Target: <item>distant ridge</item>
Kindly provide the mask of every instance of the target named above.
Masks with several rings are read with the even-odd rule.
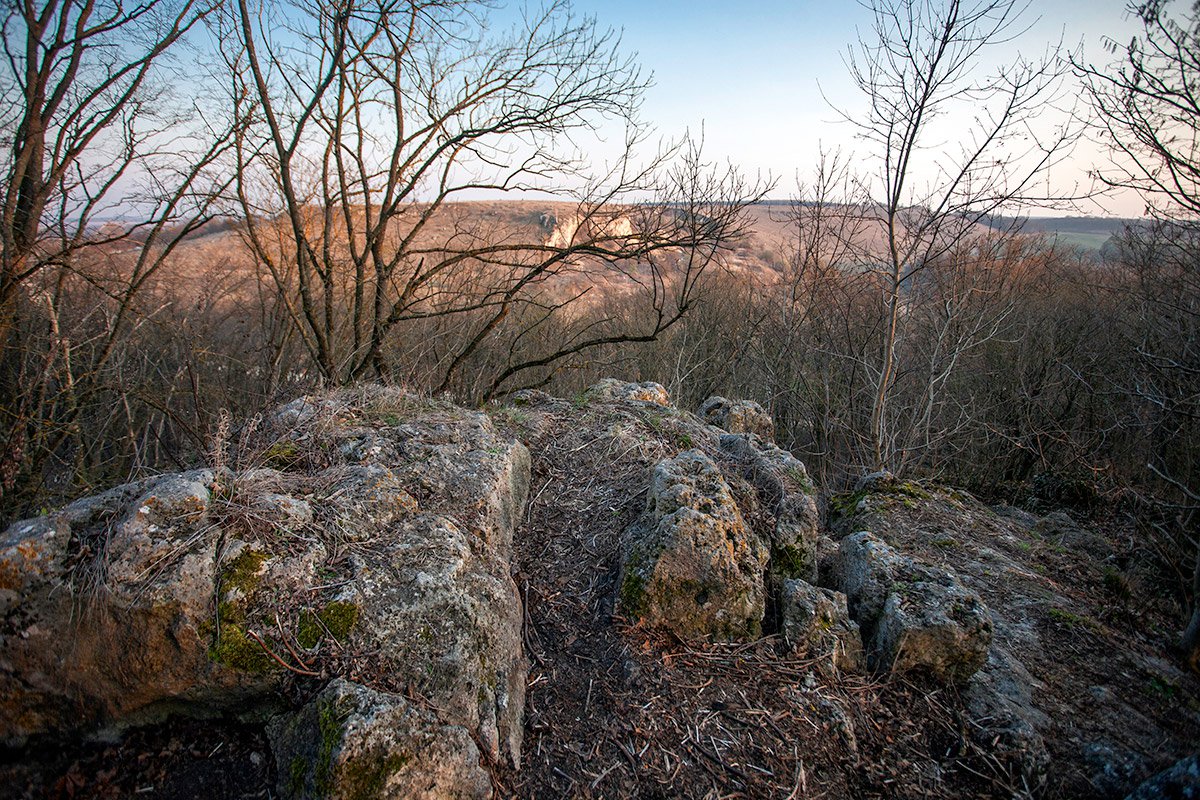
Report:
[[[1135,218],[1118,218],[1083,216],[1070,216],[1066,217],[1032,217],[1024,218],[1022,228],[1023,232],[1033,234],[1045,234],[1054,238],[1060,243],[1075,246],[1085,250],[1098,252],[1112,236],[1120,234],[1126,227],[1142,224],[1143,220]],[[987,221],[992,228],[1004,228],[1012,225],[1018,218],[996,216]]]

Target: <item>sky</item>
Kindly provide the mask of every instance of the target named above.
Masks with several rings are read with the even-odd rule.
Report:
[[[853,132],[830,105],[830,100],[852,110],[858,98],[844,61],[847,46],[870,27],[870,13],[854,0],[758,0],[754,2],[707,0],[574,0],[575,11],[596,17],[600,24],[620,30],[626,51],[636,51],[639,62],[655,76],[642,113],[665,136],[703,130],[706,156],[733,162],[749,173],[771,174],[778,182],[772,196],[782,199],[796,193],[797,180],[808,180],[822,147],[853,146]],[[995,59],[1043,52],[1048,43],[1062,40],[1068,48],[1081,47],[1085,61],[1103,66],[1114,58],[1103,49],[1104,36],[1127,42],[1138,26],[1125,14],[1126,0],[1034,0],[1021,18],[1030,28],[1020,38],[992,52]],[[1060,191],[1087,183],[1086,171],[1105,155],[1101,147],[1081,145],[1070,162],[1055,169],[1048,180]],[[1143,203],[1128,194],[1088,204],[1073,213],[1139,216]]]

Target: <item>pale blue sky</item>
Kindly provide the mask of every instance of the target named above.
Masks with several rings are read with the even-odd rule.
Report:
[[[797,172],[804,178],[816,161],[820,146],[850,145],[851,132],[820,95],[851,106],[855,99],[842,58],[858,29],[869,30],[869,13],[853,0],[729,2],[706,0],[574,0],[575,11],[597,17],[601,24],[622,30],[625,48],[639,53],[639,61],[654,74],[655,84],[646,97],[643,114],[666,135],[704,127],[707,155],[729,159],[750,172],[769,172],[780,179],[775,195],[785,197],[794,190]],[[1137,27],[1126,17],[1124,0],[1044,0],[1031,3],[1024,17],[1031,30],[1004,48],[1033,55],[1061,37],[1069,47],[1082,43],[1086,59],[1102,65],[1112,58],[1102,47],[1103,36],[1127,40]],[[1068,185],[1083,179],[1092,161],[1103,156],[1096,148],[1082,147],[1070,168],[1059,168],[1050,180]],[[1109,213],[1139,215],[1141,207],[1134,197],[1107,201]]]

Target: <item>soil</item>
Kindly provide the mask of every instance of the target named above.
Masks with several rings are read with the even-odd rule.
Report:
[[[118,743],[78,742],[66,745],[34,742],[20,751],[0,751],[0,797],[4,800],[50,800],[142,798],[153,800],[195,800],[201,798],[240,800],[274,797],[274,765],[262,727],[230,721],[174,719],[167,724],[130,731]]]

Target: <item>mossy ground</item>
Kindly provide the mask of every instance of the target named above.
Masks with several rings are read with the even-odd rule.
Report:
[[[911,508],[916,508],[916,501],[923,501],[932,499],[934,495],[919,483],[912,481],[893,481],[879,486],[848,493],[844,493],[832,496],[829,501],[830,516],[834,518],[842,518],[851,516],[858,511],[860,503],[865,499],[875,496],[894,499]]]
[[[239,590],[243,597],[249,597],[259,585],[261,567],[269,557],[267,553],[252,548],[246,547],[233,559],[225,564],[220,573],[220,593],[225,594],[233,590]]]

